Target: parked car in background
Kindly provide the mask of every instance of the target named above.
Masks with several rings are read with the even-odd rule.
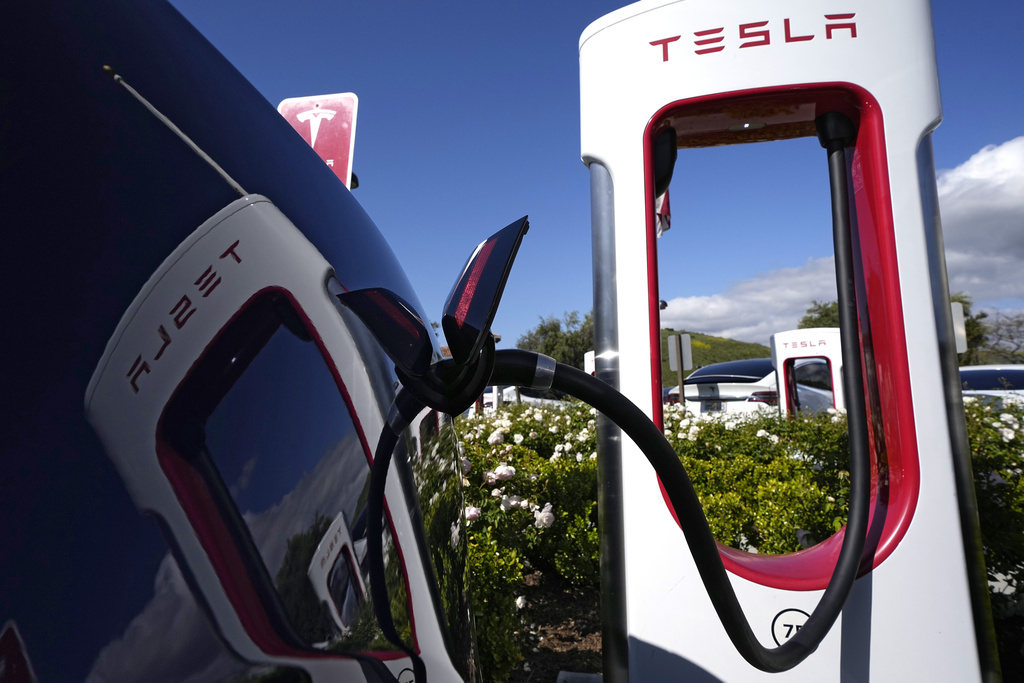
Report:
[[[1004,399],[1011,396],[1017,396],[1024,400],[1024,365],[980,365],[960,367],[960,373],[961,385],[964,396],[988,397]]]
[[[564,395],[551,389],[536,389],[524,387],[518,387],[511,386],[503,388],[502,399],[505,404],[512,404],[523,403],[533,405],[543,405],[551,407],[556,407],[561,405]]]
[[[730,361],[707,365],[692,372],[684,381],[684,397],[691,411],[700,414],[720,412],[749,412],[767,407],[774,408],[778,406],[777,374],[770,358]],[[797,359],[796,391],[799,398],[799,411],[813,413],[825,411],[835,406],[827,362],[819,358]],[[668,389],[665,402],[674,403],[679,401],[679,386]]]
[[[498,405],[516,405],[522,403],[533,405],[545,405],[551,407],[556,407],[560,406],[564,397],[560,392],[520,387],[510,386],[499,387],[489,386],[486,387],[478,404],[470,408],[466,413],[474,413],[479,408],[486,412],[493,412],[496,408],[496,398]]]
[[[730,361],[707,365],[692,372],[684,381],[684,397],[694,413],[733,412],[748,412],[765,407],[776,407],[778,400],[775,371],[770,358]],[[679,386],[669,389],[666,401],[673,403],[679,401]]]

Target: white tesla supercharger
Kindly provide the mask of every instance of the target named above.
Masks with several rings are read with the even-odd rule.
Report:
[[[775,333],[771,338],[772,362],[776,372],[779,408],[785,414],[796,414],[802,412],[814,412],[829,408],[845,410],[845,404],[842,388],[842,358],[839,328],[804,328]]]
[[[928,0],[847,0],[826,4],[809,0],[681,0],[648,0],[620,9],[592,23],[580,38],[582,157],[591,175],[597,372],[661,424],[660,350],[655,199],[667,184],[677,149],[818,136],[833,193],[833,220],[849,241],[843,258],[851,282],[845,304],[853,316],[844,333],[852,345],[843,363],[863,416],[871,463],[870,516],[859,576],[827,636],[805,660],[783,673],[764,673],[740,656],[722,626],[658,478],[637,447],[600,422],[605,680],[788,681],[970,681],[998,679],[954,348],[929,134],[942,118]],[[720,548],[723,563],[755,639],[767,649],[787,642],[815,609],[832,575],[845,530],[800,554],[766,557]]]

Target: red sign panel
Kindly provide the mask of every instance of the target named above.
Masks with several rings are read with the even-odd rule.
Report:
[[[337,94],[291,98],[283,100],[278,106],[278,111],[320,156],[346,186],[351,188],[352,161],[358,100],[354,93]]]

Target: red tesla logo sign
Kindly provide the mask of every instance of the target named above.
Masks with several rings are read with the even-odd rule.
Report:
[[[736,26],[739,42],[738,49],[771,45],[773,29],[768,20],[740,24]],[[721,26],[692,32],[694,53],[698,55],[705,55],[723,51],[725,47],[726,27]],[[853,20],[855,13],[824,15],[824,38],[829,41],[841,34],[853,38],[857,38],[857,26]],[[784,43],[793,43],[811,41],[817,36],[810,27],[806,33],[798,33],[789,17],[782,21],[782,39]],[[661,47],[662,62],[667,62],[670,58],[670,46],[683,38],[682,34],[649,42],[651,46]],[[777,42],[779,37],[779,27],[775,26],[774,30]]]
[[[353,93],[291,98],[282,101],[278,107],[278,111],[317,153],[347,187],[351,187],[352,156],[358,100]]]

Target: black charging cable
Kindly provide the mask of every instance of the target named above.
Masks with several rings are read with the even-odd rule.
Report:
[[[798,633],[778,648],[766,648],[757,640],[742,610],[725,569],[699,499],[677,454],[659,429],[637,406],[601,380],[570,366],[559,364],[536,353],[517,350],[497,351],[492,381],[496,385],[534,386],[533,377],[538,367],[554,367],[550,387],[575,397],[597,409],[626,433],[642,451],[663,483],[707,592],[730,638],[741,655],[752,665],[767,672],[779,672],[793,668],[815,650],[828,632],[843,608],[859,569],[868,520],[870,463],[866,452],[851,455],[850,519],[834,573],[818,605]]]
[[[803,626],[794,636],[776,648],[763,647],[752,631],[729,579],[699,499],[676,452],[648,416],[615,389],[588,374],[537,353],[518,350],[493,351],[493,344],[483,356],[487,364],[493,363],[489,385],[511,385],[542,389],[554,388],[593,406],[624,431],[640,448],[662,482],[707,592],[726,632],[742,657],[756,668],[771,673],[790,670],[814,652],[827,635],[845,605],[861,567],[870,511],[870,457],[858,323],[845,149],[856,137],[856,126],[842,113],[826,113],[815,120],[820,142],[828,152],[838,299],[844,364],[843,389],[848,413],[850,453],[850,485],[848,519],[839,556],[826,590]],[[373,458],[367,507],[367,535],[372,597],[377,618],[384,635],[412,658],[417,683],[426,683],[425,667],[412,648],[403,643],[394,626],[384,574],[382,531],[385,485],[392,454],[401,434],[426,402],[438,410],[468,407],[469,381],[456,399],[435,406],[413,377],[410,388],[399,389]],[[481,378],[476,378],[471,384],[478,387]]]
[[[424,407],[422,403],[403,387],[399,389],[377,443],[371,468],[366,507],[367,511],[366,531],[368,568],[371,598],[376,619],[384,637],[411,658],[415,683],[427,683],[425,664],[412,646],[404,642],[395,625],[391,610],[391,604],[386,582],[386,571],[384,559],[383,534],[385,491],[387,476],[391,461],[402,434]]]

